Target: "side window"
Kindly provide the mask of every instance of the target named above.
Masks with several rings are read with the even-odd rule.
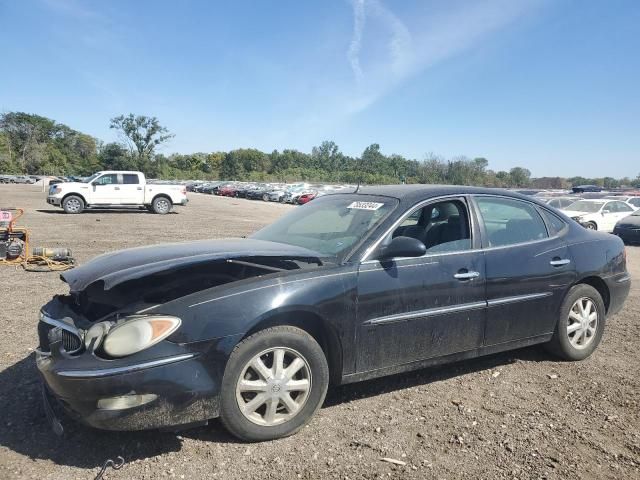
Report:
[[[124,174],[122,175],[123,179],[123,184],[139,184],[139,179],[138,175],[134,174]]]
[[[98,178],[94,183],[100,185],[105,185],[116,184],[118,183],[117,174],[105,174]]]
[[[392,233],[392,237],[403,236],[415,238],[424,243],[428,253],[447,252],[466,250],[471,249],[471,240],[468,210],[464,203],[459,200],[449,200],[428,205],[411,213],[403,223]]]
[[[635,207],[638,208],[640,208],[640,197],[638,198],[633,198],[629,200],[629,203]]]
[[[634,211],[633,210],[633,208],[626,204],[627,203],[619,202],[615,202],[617,205],[617,211],[621,213]]]
[[[542,208],[537,209],[543,217],[547,225],[548,230],[550,236],[555,236],[562,232],[567,225],[564,221],[554,214]]]
[[[488,239],[489,246],[496,247],[544,239],[548,236],[545,224],[534,206],[528,202],[494,197],[476,197],[477,202]]]

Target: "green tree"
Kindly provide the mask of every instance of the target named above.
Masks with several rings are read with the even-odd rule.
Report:
[[[509,172],[512,183],[513,186],[518,187],[524,187],[528,186],[531,178],[531,173],[528,169],[520,167],[514,167]]]
[[[132,155],[136,160],[137,165],[140,170],[148,170],[150,167],[149,163],[153,158],[156,148],[170,140],[174,136],[166,127],[162,126],[156,117],[149,117],[142,115],[135,115],[131,113],[128,116],[122,115],[112,118],[110,124],[110,128],[116,130],[128,147]]]

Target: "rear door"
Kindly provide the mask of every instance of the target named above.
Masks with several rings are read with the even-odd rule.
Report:
[[[622,219],[630,215],[634,210],[631,206],[624,202],[620,201],[612,201],[605,205],[604,209],[609,210],[610,213],[606,214],[605,215],[607,219],[606,227],[606,231],[612,231],[617,223]]]
[[[565,239],[568,227],[564,221],[549,210],[527,201],[506,197],[486,195],[478,195],[473,198],[481,224],[486,272],[487,304],[487,320],[484,338],[486,346],[537,338],[550,333],[554,330],[560,306],[569,287],[574,281],[576,276],[573,259]]]
[[[427,203],[410,211],[382,241],[382,245],[398,234],[414,237],[426,244],[427,252],[424,256],[415,258],[399,258],[381,261],[375,259],[365,260],[359,267],[357,286],[357,370],[361,372],[410,363],[474,349],[481,345],[485,326],[485,282],[484,259],[476,241],[466,198],[454,197]]]
[[[144,203],[144,187],[140,179],[140,175],[136,173],[121,173],[122,181],[120,187],[120,203],[127,205],[127,204],[134,205],[140,205]]]

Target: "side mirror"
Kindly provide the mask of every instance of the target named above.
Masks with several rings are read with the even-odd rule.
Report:
[[[391,241],[387,246],[383,248],[379,257],[380,260],[387,260],[400,257],[420,257],[426,253],[426,247],[423,242],[412,237],[398,236]]]
[[[608,214],[612,212],[608,209],[606,209],[602,211],[603,215],[606,214]]]

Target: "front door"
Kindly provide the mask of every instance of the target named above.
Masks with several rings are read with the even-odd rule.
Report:
[[[118,204],[120,196],[120,186],[118,183],[118,174],[105,174],[102,175],[92,182],[91,189],[90,203],[93,205],[99,205]]]
[[[400,258],[382,261],[371,259],[360,264],[357,285],[357,299],[358,349],[356,369],[361,372],[409,363],[477,348],[482,344],[485,322],[485,276],[483,255],[475,249],[468,207],[464,197],[437,201],[420,207],[407,214],[404,222],[382,242],[383,245],[398,235],[415,237],[427,246],[427,254],[417,258]]]
[[[559,316],[560,306],[570,286],[575,280],[575,266],[564,237],[568,229],[564,221],[551,212],[528,201],[494,196],[476,196],[475,200],[481,221],[486,270],[487,301],[488,305],[485,338],[485,346],[530,339],[533,343],[539,336],[552,333]]]

